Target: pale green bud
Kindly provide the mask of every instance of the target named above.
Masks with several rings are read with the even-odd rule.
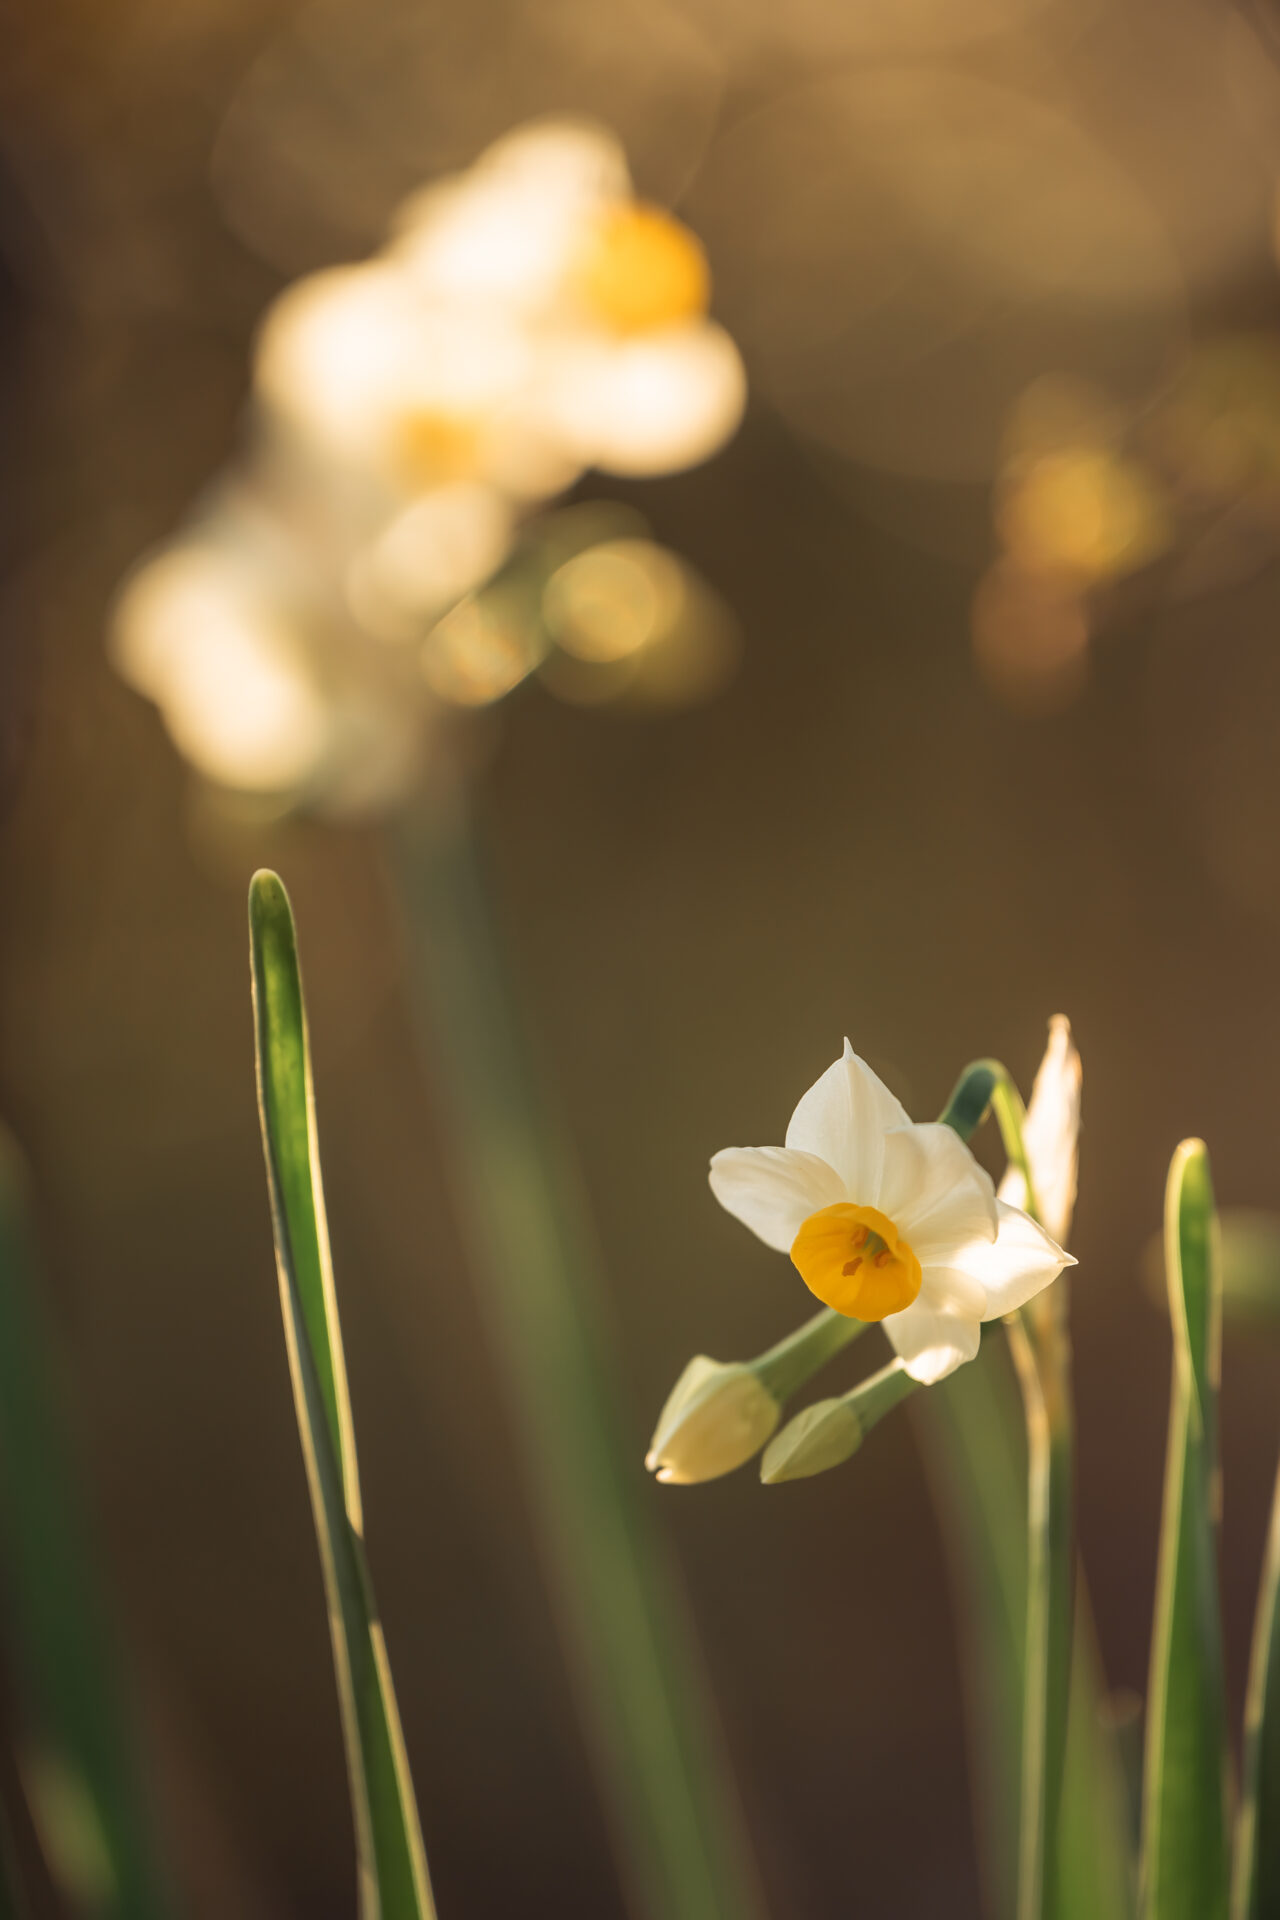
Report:
[[[868,1433],[887,1413],[918,1386],[898,1359],[843,1396],[818,1402],[794,1417],[765,1450],[760,1477],[767,1485],[816,1475],[844,1463],[856,1453]]]
[[[775,1431],[781,1416],[781,1405],[748,1364],[719,1362],[699,1355],[688,1363],[661,1411],[645,1464],[665,1484],[689,1484],[719,1477],[739,1467],[755,1455]]]
[[[815,1475],[839,1465],[852,1457],[862,1443],[863,1429],[857,1414],[844,1399],[834,1398],[815,1403],[791,1420],[766,1449],[761,1465],[761,1479],[767,1485]]]

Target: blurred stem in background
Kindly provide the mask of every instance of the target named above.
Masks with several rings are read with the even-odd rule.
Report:
[[[441,1105],[469,1260],[516,1416],[555,1613],[630,1906],[640,1920],[759,1920],[764,1908],[749,1842],[686,1610],[640,1506],[636,1444],[624,1431],[602,1320],[603,1288],[582,1182],[567,1140],[537,1088],[470,827],[461,816],[446,819],[422,806],[397,827],[389,849],[407,937],[429,1082]]]
[[[161,1920],[171,1909],[143,1790],[141,1769],[119,1682],[116,1653],[106,1619],[70,1453],[55,1361],[42,1311],[27,1216],[25,1171],[17,1147],[0,1127],[0,1482],[4,1571],[17,1653],[13,1666],[26,1680],[21,1706],[29,1729],[19,1764],[33,1822],[52,1879],[72,1908],[108,1920]]]

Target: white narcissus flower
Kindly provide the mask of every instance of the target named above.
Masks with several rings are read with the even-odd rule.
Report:
[[[1076,1196],[1082,1072],[1080,1056],[1074,1044],[1068,1019],[1058,1014],[1050,1022],[1048,1045],[1036,1077],[1023,1129],[1023,1143],[1031,1173],[1037,1212],[1045,1228],[1064,1244],[1068,1238]],[[998,1198],[1021,1208],[1027,1204],[1026,1181],[1020,1169],[1011,1164],[999,1185]]]
[[[942,1123],[916,1124],[846,1040],[844,1053],[801,1099],[791,1119],[784,1147],[725,1149],[711,1159],[710,1184],[719,1202],[772,1247],[789,1253],[807,1286],[824,1304],[851,1318],[880,1322],[912,1378],[927,1384],[940,1379],[977,1354],[981,1324],[1019,1308],[1075,1261],[1028,1215],[996,1196],[992,1182],[954,1130]]]

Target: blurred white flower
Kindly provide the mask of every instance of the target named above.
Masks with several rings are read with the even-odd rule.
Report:
[[[466,174],[427,187],[403,203],[395,219],[392,253],[424,292],[436,299],[458,304],[497,303],[528,316],[545,314],[562,299],[586,221],[630,195],[630,182],[623,148],[606,130],[586,121],[547,120],[516,130],[490,147]]]
[[[859,1320],[880,1321],[909,1374],[922,1383],[937,1381],[977,1354],[981,1322],[1003,1316],[1025,1303],[1075,1261],[1029,1216],[996,1196],[990,1179],[952,1128],[940,1123],[916,1124],[846,1040],[844,1053],[800,1100],[789,1125],[784,1148],[724,1149],[712,1159],[710,1181],[717,1200],[769,1245],[789,1254],[809,1289],[830,1308]]]
[[[217,786],[355,813],[380,808],[404,796],[417,777],[433,705],[414,668],[356,631],[305,544],[300,549],[262,501],[230,487],[213,497],[184,535],[140,561],[121,588],[111,616],[110,650],[121,676],[158,704],[173,742],[196,770]]]
[[[213,545],[192,541],[143,562],[125,584],[114,617],[114,657],[122,675],[161,706],[170,735],[188,760],[211,780],[249,791],[274,792],[307,786],[323,757],[328,739],[325,716],[300,637],[281,609],[273,604],[255,570]]]
[[[579,462],[619,475],[647,477],[696,465],[716,451],[737,428],[745,402],[745,374],[736,348],[725,330],[707,320],[623,337],[583,333],[564,336],[549,357],[542,418]]]
[[[461,311],[431,302],[393,263],[379,261],[307,276],[281,296],[262,327],[256,365],[257,392],[270,421],[313,443],[315,454],[366,469],[394,493],[415,494],[435,484],[483,473],[498,423],[527,391],[532,375],[530,343],[518,325],[499,310]]]
[[[422,647],[421,662],[424,679],[437,696],[459,707],[477,707],[490,704],[516,687],[537,665],[545,648],[540,629],[525,616],[522,606],[497,593],[464,598],[432,630]]]
[[[414,198],[402,212],[394,256],[431,297],[469,309],[482,302],[522,319],[532,344],[534,376],[519,417],[542,427],[572,462],[629,476],[675,471],[709,457],[737,428],[745,402],[745,373],[730,336],[707,318],[711,279],[705,255],[694,235],[668,212],[633,199],[622,151],[609,136],[584,124],[548,122],[501,141],[463,178]]]
[[[1076,1196],[1082,1075],[1082,1065],[1066,1015],[1055,1015],[1050,1023],[1048,1044],[1036,1076],[1023,1129],[1023,1142],[1030,1169],[1038,1215],[1046,1230],[1063,1245],[1069,1236]],[[1018,1208],[1027,1206],[1026,1181],[1020,1169],[1011,1165],[1003,1176],[998,1191],[999,1198]]]
[[[347,599],[359,623],[381,638],[398,639],[421,637],[425,623],[491,577],[510,550],[515,530],[514,508],[499,490],[481,481],[460,481],[439,487],[421,496],[390,521],[374,542],[354,556],[346,575]]]
[[[410,790],[443,706],[472,708],[504,697],[557,648],[567,698],[591,700],[633,693],[668,704],[705,696],[733,664],[732,626],[706,584],[647,541],[544,600],[546,582],[578,548],[540,551],[526,520],[591,466],[634,475],[668,472],[708,457],[737,426],[746,392],[740,359],[727,334],[707,318],[710,281],[702,246],[673,215],[635,200],[619,142],[587,121],[553,119],[514,130],[461,174],[429,186],[402,206],[388,246],[371,260],[306,276],[277,297],[259,331],[252,440],[228,478],[167,547],[137,568],[116,607],[113,648],[122,673],[159,705],[175,744],[213,782],[347,812],[394,804]]]

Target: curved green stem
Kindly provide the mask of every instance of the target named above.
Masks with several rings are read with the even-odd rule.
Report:
[[[824,1308],[794,1332],[749,1363],[763,1384],[779,1402],[784,1402],[835,1356],[867,1330],[867,1323]]]

